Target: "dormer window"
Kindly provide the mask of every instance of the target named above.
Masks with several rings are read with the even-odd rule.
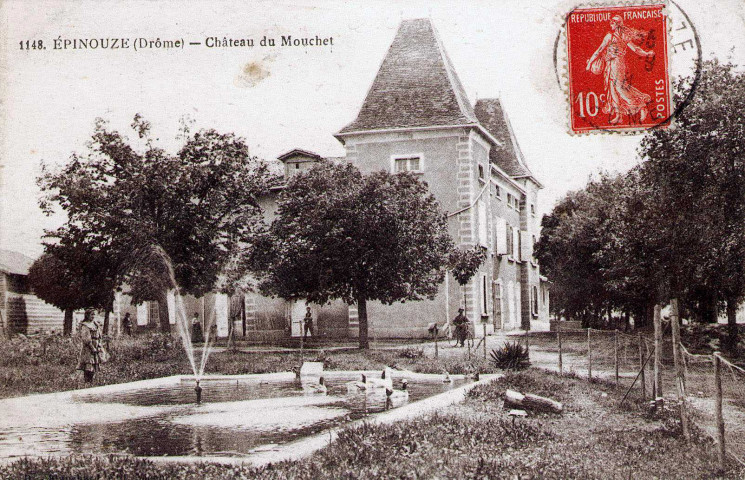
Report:
[[[394,173],[411,172],[419,173],[423,171],[422,158],[422,154],[414,154],[410,155],[402,155],[392,156],[392,170]]]

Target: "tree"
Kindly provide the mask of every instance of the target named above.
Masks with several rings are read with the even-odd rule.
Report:
[[[730,63],[721,63],[715,59],[704,62],[695,95],[676,120],[676,128],[652,131],[645,136],[639,152],[646,159],[642,171],[642,180],[655,188],[659,205],[663,207],[659,231],[668,239],[668,254],[660,264],[667,274],[673,295],[696,297],[715,311],[724,304],[727,313],[731,348],[737,344],[736,309],[745,296],[745,121],[742,113],[745,109],[745,74]],[[694,78],[688,77],[680,80],[679,85],[693,84]]]
[[[251,252],[249,262],[259,279],[259,287],[263,293],[291,300],[301,299],[320,304],[336,298],[358,306],[360,348],[369,349],[367,302],[376,300],[386,304],[434,297],[445,274],[444,268],[453,242],[447,232],[447,221],[436,200],[428,191],[427,186],[412,174],[393,174],[378,172],[364,176],[351,164],[336,165],[328,162],[321,162],[307,172],[294,175],[279,196],[277,217],[266,230]]]
[[[29,284],[36,295],[44,301],[64,311],[63,335],[69,336],[72,332],[74,310],[86,307],[82,290],[82,280],[77,272],[73,272],[61,261],[51,254],[45,253],[32,264],[29,270]]]
[[[105,254],[116,267],[116,285],[129,284],[134,303],[156,299],[159,304],[161,330],[169,331],[167,292],[173,288],[199,296],[213,289],[217,284],[224,267],[242,246],[251,241],[252,230],[260,221],[260,208],[256,198],[265,192],[270,176],[265,163],[250,155],[244,140],[232,134],[222,134],[212,130],[201,131],[191,135],[186,127],[182,133],[183,146],[174,156],[156,146],[150,135],[150,124],[137,115],[131,125],[140,138],[136,145],[99,119],[85,155],[73,154],[69,162],[55,171],[44,167],[39,183],[45,195],[41,201],[42,208],[50,214],[57,205],[67,216],[67,222],[57,230],[48,233],[51,245],[62,242],[80,232],[91,251]],[[168,267],[150,262],[155,251]],[[173,278],[161,277],[172,272]]]
[[[111,310],[115,286],[114,268],[110,263],[108,257],[81,243],[70,243],[71,237],[66,237],[63,242],[45,247],[46,252],[33,263],[29,270],[29,284],[38,297],[64,311],[63,335],[70,335],[72,331],[74,310],[88,308],[102,309],[106,311],[106,321]],[[108,333],[108,322],[104,321],[104,333]]]
[[[448,265],[451,272],[456,280],[463,290],[464,298],[464,307],[465,313],[467,316],[467,306],[465,285],[469,282],[478,271],[480,267],[485,261],[487,257],[487,250],[481,246],[476,245],[471,249],[466,249],[456,248],[452,250],[448,258]]]

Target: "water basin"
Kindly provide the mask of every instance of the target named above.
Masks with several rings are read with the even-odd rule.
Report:
[[[23,409],[23,415],[4,416],[0,423],[0,458],[6,459],[29,455],[40,456],[74,454],[130,454],[138,456],[189,456],[206,457],[247,456],[372,415],[435,395],[463,385],[465,380],[457,380],[451,383],[413,379],[408,383],[409,400],[386,401],[384,390],[348,392],[346,382],[360,378],[352,373],[347,377],[335,375],[326,381],[328,391],[326,395],[309,392],[300,381],[243,381],[239,379],[202,382],[202,404],[195,404],[194,382],[177,381],[157,387],[123,386],[118,390],[99,393],[76,392],[46,401],[39,395],[36,400],[20,403],[21,399],[11,399]],[[401,379],[395,379],[393,388],[401,390]]]

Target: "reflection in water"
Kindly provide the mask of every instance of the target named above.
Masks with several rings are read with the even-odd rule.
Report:
[[[73,401],[87,410],[94,410],[103,406],[143,412],[126,420],[89,422],[84,415],[63,428],[52,428],[20,426],[0,429],[0,457],[70,453],[125,453],[140,456],[186,455],[197,456],[240,456],[298,439],[408,402],[388,402],[384,389],[348,394],[345,384],[348,378],[328,380],[328,395],[305,395],[299,382],[203,382],[203,404],[194,404],[194,383],[185,382],[166,388],[132,390],[106,395],[76,395]],[[412,383],[408,387],[411,402],[454,388],[460,384]],[[49,405],[49,413],[42,412],[35,417],[43,421],[65,405]],[[401,388],[398,382],[393,388]]]

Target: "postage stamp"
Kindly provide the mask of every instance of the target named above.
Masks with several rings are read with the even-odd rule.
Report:
[[[567,17],[568,81],[570,100],[570,122],[572,132],[641,130],[670,124],[671,110],[667,27],[668,19],[664,4],[636,5],[582,8],[574,9]]]

